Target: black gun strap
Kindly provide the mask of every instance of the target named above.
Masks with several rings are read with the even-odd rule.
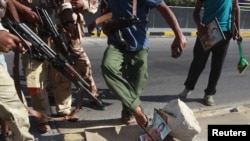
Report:
[[[24,100],[22,96],[21,87],[20,81],[19,66],[19,56],[20,52],[16,49],[14,51],[13,66],[13,77],[16,91],[17,91],[18,96],[22,103],[23,102],[24,104]]]

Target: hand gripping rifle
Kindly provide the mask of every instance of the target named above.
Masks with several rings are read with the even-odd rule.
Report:
[[[5,27],[10,30],[10,32],[14,34],[19,37],[22,41],[26,50],[27,50],[31,57],[35,59],[45,60],[49,62],[54,68],[60,72],[72,82],[81,93],[87,92],[87,94],[93,98],[96,102],[98,104],[101,106],[103,105],[102,101],[101,101],[91,94],[92,93],[88,90],[89,86],[88,84],[77,72],[68,62],[64,57],[57,54],[39,37],[25,24],[23,23],[15,23],[9,20],[7,20],[5,24]],[[28,42],[32,43],[31,44],[30,46]]]
[[[57,29],[48,14],[46,10],[38,7],[35,7],[35,11],[36,11],[41,20],[42,25],[42,29],[43,33],[47,34],[52,37],[53,40],[55,44],[56,49],[58,49],[61,54],[67,59],[70,64],[74,64],[74,60],[79,56],[77,54],[73,52],[72,48],[73,48],[71,43],[68,41],[67,40],[64,34],[59,34],[58,30]]]

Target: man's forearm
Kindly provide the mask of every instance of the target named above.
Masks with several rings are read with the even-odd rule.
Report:
[[[157,8],[157,9],[161,14],[164,18],[165,20],[173,31],[174,32],[176,36],[180,36],[182,33],[181,29],[180,28],[179,24],[174,14],[168,6],[163,2],[155,8]]]
[[[238,32],[240,34],[240,7],[239,7],[238,2],[236,2],[236,5],[235,6],[236,6],[235,8],[237,9],[235,10],[235,23],[238,30]],[[237,0],[236,0],[237,1]]]
[[[33,10],[29,7],[25,5],[18,0],[12,0],[18,12],[23,14],[24,13],[28,13],[26,12],[31,11]]]
[[[19,22],[20,20],[19,16],[15,3],[16,0],[9,0],[8,3],[8,7],[7,5],[8,12],[9,12],[11,17],[14,21]]]
[[[107,13],[97,18],[96,19],[95,21],[96,25],[102,24],[106,22],[108,20],[112,18],[112,13],[110,12]]]
[[[202,22],[201,21],[200,12],[203,5],[203,2],[199,0],[197,0],[195,6],[193,13],[193,18],[197,26],[197,28],[200,26],[204,26]]]

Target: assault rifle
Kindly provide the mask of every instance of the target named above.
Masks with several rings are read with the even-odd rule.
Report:
[[[26,50],[27,50],[31,57],[36,59],[45,60],[49,62],[54,68],[60,72],[72,82],[81,93],[87,92],[87,94],[93,98],[96,102],[98,104],[101,106],[103,105],[102,101],[101,101],[91,94],[92,93],[88,90],[89,86],[88,84],[77,72],[68,62],[64,57],[60,55],[55,53],[43,40],[39,37],[24,23],[15,23],[9,20],[8,19],[4,25],[9,31],[19,37],[22,41]]]
[[[53,40],[55,44],[56,49],[58,49],[61,54],[68,60],[70,64],[74,64],[74,60],[79,56],[77,54],[73,52],[72,48],[73,48],[71,43],[68,41],[67,40],[64,34],[64,33],[59,34],[58,30],[57,29],[48,14],[46,10],[38,7],[35,7],[35,11],[36,11],[41,20],[42,25],[42,29],[43,33],[48,34],[48,36],[52,37]]]

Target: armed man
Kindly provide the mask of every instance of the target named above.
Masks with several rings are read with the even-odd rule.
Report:
[[[40,19],[34,9],[37,7],[45,9],[48,13],[53,22],[64,34],[67,40],[72,46],[71,50],[75,53],[76,58],[73,58],[73,66],[81,76],[89,85],[89,90],[97,99],[101,100],[98,90],[93,78],[92,73],[90,61],[81,43],[81,39],[84,35],[83,27],[85,23],[83,17],[82,12],[86,12],[95,13],[98,7],[98,0],[79,0],[51,1],[46,1],[42,0],[38,1],[22,0],[18,1],[16,0],[15,4],[19,13],[23,15],[20,19],[20,21],[26,23],[36,33],[51,47],[56,51],[59,52],[59,49],[55,47],[57,46],[50,36],[43,34],[41,28]],[[30,58],[29,54],[22,56],[25,76],[26,76],[27,85],[29,94],[31,95],[33,108],[38,111],[45,114],[50,114],[48,97],[49,93],[53,94],[55,101],[57,113],[59,117],[64,117],[69,121],[77,121],[78,119],[77,115],[72,116],[68,116],[72,113],[71,108],[72,101],[71,88],[71,81],[62,74],[53,68],[48,62]],[[41,133],[46,133],[51,129],[47,118],[37,118],[39,124],[38,129]],[[100,110],[104,110],[104,107],[99,104],[91,97],[89,97],[89,101],[91,105],[91,107]],[[17,18],[16,21],[19,21]]]
[[[14,10],[9,7],[13,6],[12,0],[0,0],[0,37],[1,35],[0,42],[0,113],[1,111],[0,117],[1,127],[0,140],[3,141],[11,140],[20,141],[35,141],[34,136],[29,132],[30,126],[29,120],[29,116],[24,104],[21,101],[14,86],[14,82],[7,69],[7,64],[4,57],[4,53],[7,53],[14,50],[18,50],[21,52],[23,51],[23,47],[20,39],[16,36],[8,32],[8,30],[2,26],[2,19],[6,13],[6,9]],[[11,130],[12,135],[11,137],[8,130]]]
[[[149,46],[149,38],[147,35],[148,26],[147,25],[148,13],[151,9],[156,8],[164,18],[166,22],[173,31],[175,35],[175,37],[171,45],[171,53],[173,58],[178,58],[183,53],[187,43],[186,37],[184,35],[174,14],[169,7],[163,0],[108,0],[107,11],[103,13],[92,22],[88,27],[89,34],[92,34],[93,30],[97,25],[102,24],[104,33],[108,36],[108,44],[103,56],[102,64],[101,65],[102,73],[107,85],[114,95],[122,102],[121,119],[122,122],[127,125],[135,122],[144,129],[148,124],[148,118],[143,111],[140,98],[141,95],[148,78],[147,66]]]

